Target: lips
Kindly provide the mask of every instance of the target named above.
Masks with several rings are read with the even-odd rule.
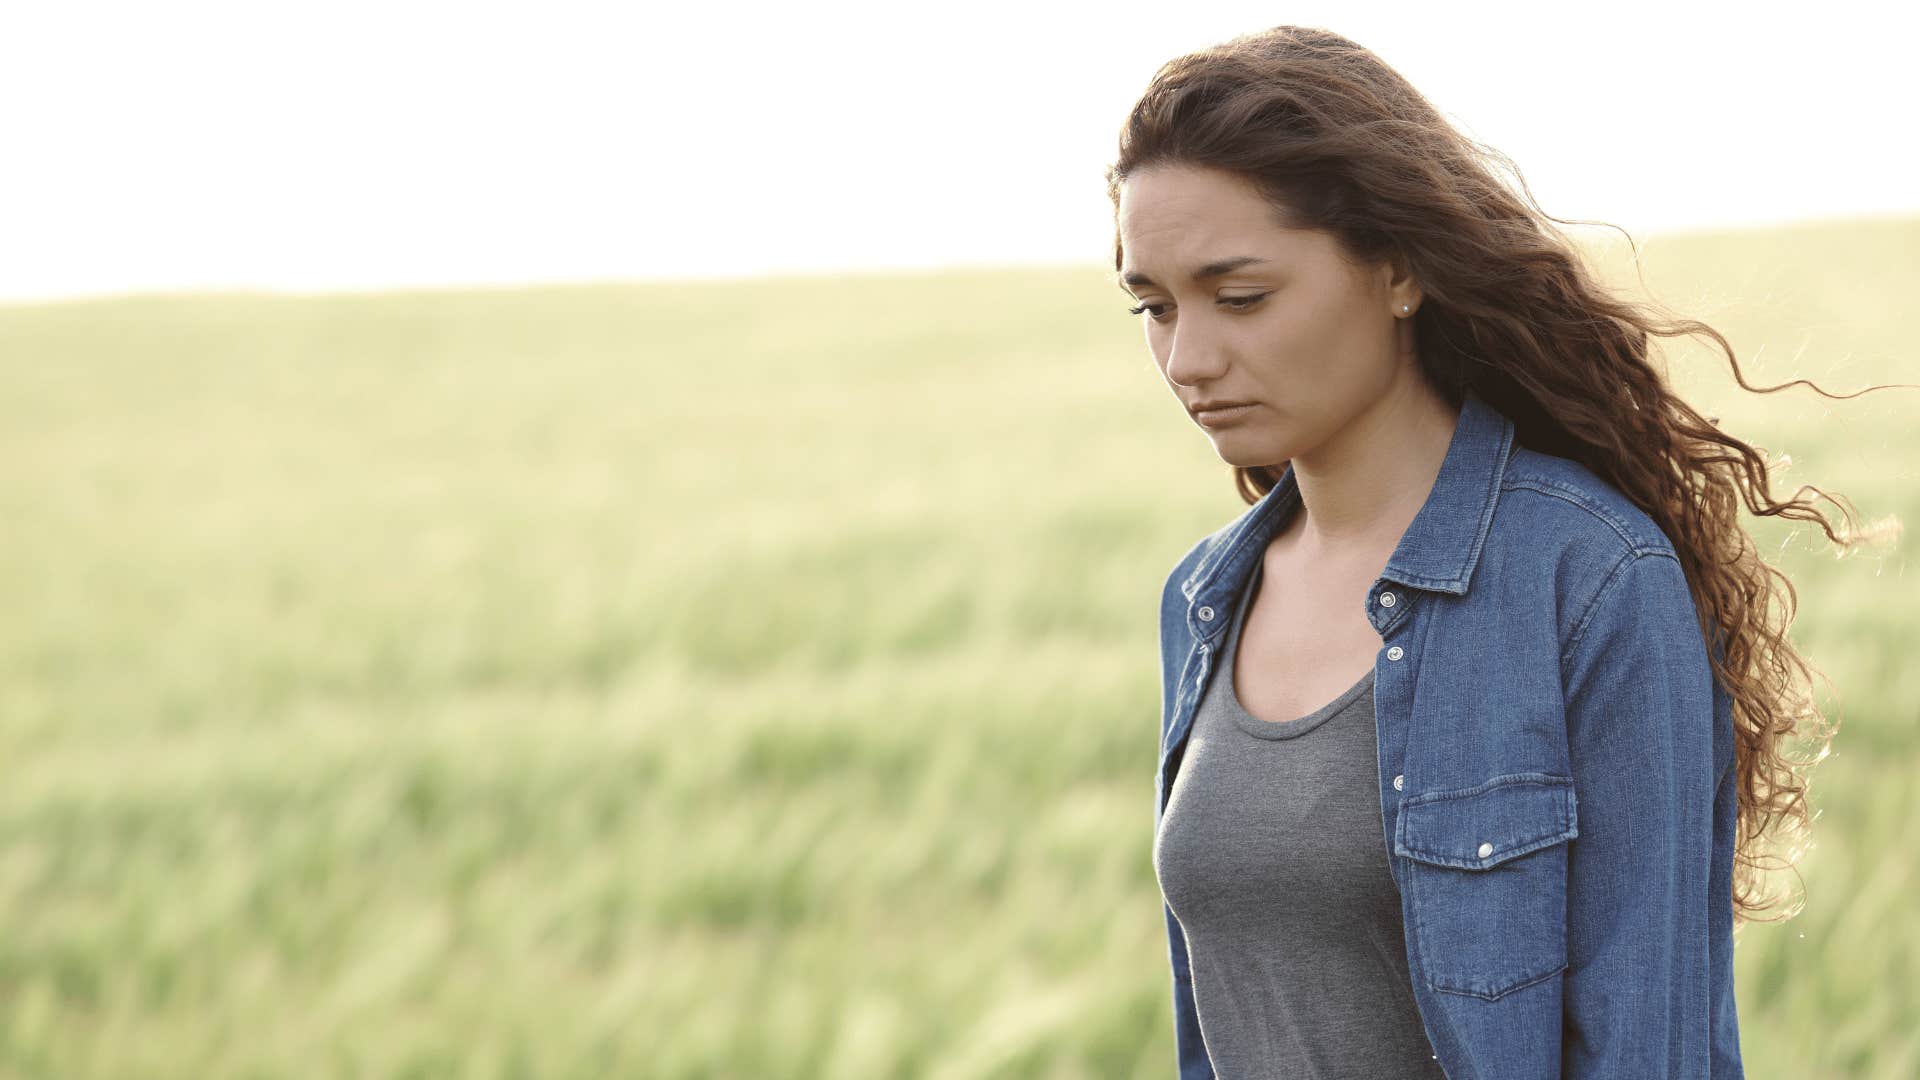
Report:
[[[1249,415],[1255,406],[1252,402],[1235,405],[1220,405],[1204,409],[1194,410],[1192,414],[1196,423],[1212,428],[1229,426]]]

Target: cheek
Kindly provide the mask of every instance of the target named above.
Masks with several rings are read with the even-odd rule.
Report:
[[[1260,332],[1270,352],[1292,364],[1315,371],[1342,372],[1351,370],[1367,350],[1359,314],[1341,303],[1335,296],[1320,299],[1304,298],[1301,304],[1263,325]]]
[[[1332,365],[1324,320],[1318,315],[1295,308],[1265,312],[1253,317],[1243,318],[1235,325],[1227,339],[1234,354],[1258,363],[1264,367],[1294,374],[1317,371]]]

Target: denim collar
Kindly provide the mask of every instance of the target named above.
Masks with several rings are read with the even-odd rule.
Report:
[[[1468,389],[1449,446],[1427,500],[1400,539],[1381,576],[1406,586],[1458,595],[1465,594],[1492,522],[1504,472],[1512,450],[1513,422]],[[1237,519],[1180,585],[1189,602],[1189,624],[1199,638],[1208,636],[1216,627],[1193,621],[1193,612],[1205,607],[1226,610],[1280,525],[1299,503],[1297,483],[1290,462],[1276,485]]]

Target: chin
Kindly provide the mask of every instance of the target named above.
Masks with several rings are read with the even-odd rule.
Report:
[[[1217,432],[1207,432],[1219,457],[1229,465],[1242,468],[1253,468],[1283,464],[1292,456],[1282,440],[1256,427],[1237,425]]]
[[[1288,455],[1267,450],[1236,445],[1231,438],[1215,444],[1216,451],[1223,462],[1231,466],[1242,468],[1256,468],[1266,466],[1283,465],[1288,459]]]

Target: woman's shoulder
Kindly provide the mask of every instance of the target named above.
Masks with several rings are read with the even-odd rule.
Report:
[[[1610,587],[1657,591],[1660,596],[1640,595],[1636,603],[1691,603],[1675,545],[1651,516],[1614,485],[1576,461],[1516,446],[1502,477],[1497,508],[1476,579],[1487,572],[1489,601],[1504,604],[1551,599],[1559,620],[1562,641],[1577,640],[1595,603]],[[1651,559],[1674,564],[1662,571],[1647,562]],[[1640,574],[1625,572],[1635,563],[1643,563]]]
[[[1595,559],[1652,554],[1675,554],[1675,545],[1651,516],[1617,487],[1578,462],[1515,445],[1504,473],[1494,531],[1537,551],[1574,548]]]

